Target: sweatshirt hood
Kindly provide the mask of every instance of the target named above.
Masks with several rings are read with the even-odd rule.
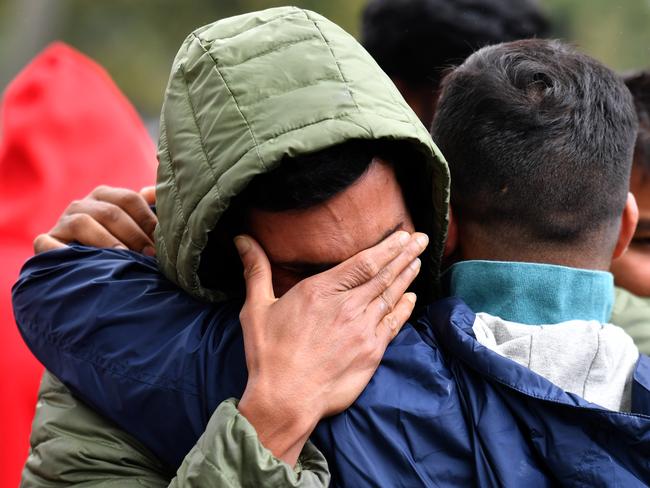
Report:
[[[175,58],[162,109],[158,157],[157,204],[159,223],[155,235],[159,264],[165,275],[194,296],[209,301],[229,299],[227,290],[204,286],[199,276],[199,268],[209,235],[233,199],[255,176],[273,170],[286,157],[295,157],[318,151],[354,139],[401,141],[408,148],[415,178],[426,184],[430,209],[419,209],[428,221],[419,227],[431,236],[429,271],[431,283],[437,283],[440,258],[446,233],[449,192],[449,174],[447,164],[426,130],[387,76],[355,39],[333,23],[316,13],[292,7],[280,7],[224,19],[198,29],[187,37]]]

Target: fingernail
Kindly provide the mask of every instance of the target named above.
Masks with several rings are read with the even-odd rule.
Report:
[[[143,248],[142,253],[147,256],[152,257],[156,255],[155,247],[148,245]]]
[[[410,292],[405,294],[406,299],[410,302],[414,304],[417,300],[417,297],[415,293],[412,293]]]
[[[418,258],[417,258],[411,262],[409,266],[413,271],[417,271],[421,266],[421,260]]]
[[[121,244],[117,244],[113,247],[116,249],[124,250],[128,250],[129,249],[125,246]]]
[[[234,239],[234,243],[240,255],[242,255],[249,251],[251,247],[251,245],[249,241],[246,237],[242,236],[236,236]]]
[[[424,234],[418,234],[417,238],[416,236],[416,241],[420,246],[425,247],[428,243],[429,241],[428,236],[427,236]]]

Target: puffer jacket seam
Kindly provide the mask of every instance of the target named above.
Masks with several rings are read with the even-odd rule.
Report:
[[[305,37],[297,39],[276,44],[273,47],[251,56],[234,64],[221,64],[222,68],[229,69],[238,67],[248,62],[282,50],[286,49],[290,47],[310,40],[318,40],[319,38],[313,35],[308,36],[310,37]]]
[[[233,39],[241,35],[258,29],[275,22],[293,16],[298,15],[303,11],[299,8],[295,7],[288,7],[293,10],[288,13],[270,19],[262,24],[253,27],[236,33],[230,36],[220,37],[214,40],[224,41]],[[189,35],[197,38],[201,41],[206,42],[212,42],[211,40],[203,39],[198,36],[210,28],[212,24],[209,24],[194,31]]]
[[[193,34],[193,35],[198,41],[201,48],[208,57],[212,60],[215,71],[219,76],[233,101],[238,112],[246,126],[249,134],[253,141],[258,158],[260,164],[265,171],[269,171],[268,170],[259,150],[258,146],[258,142],[256,137],[249,122],[242,111],[239,103],[237,99],[223,74],[219,68],[217,61],[206,48],[199,37]]]
[[[326,77],[319,78],[311,80],[309,82],[294,86],[289,90],[283,92],[270,95],[263,98],[259,98],[248,107],[254,107],[261,102],[265,102],[274,98],[284,96],[293,92],[301,89],[315,86],[319,83],[325,81],[329,81],[336,82],[340,84],[342,80],[338,78]],[[347,111],[346,114],[350,114]]]
[[[170,171],[170,175],[167,180],[170,185],[174,194],[174,200],[176,201],[179,213],[185,227],[188,221],[183,211],[182,206],[182,202],[180,198],[176,184],[177,178],[170,150],[169,149],[169,145],[166,134],[166,128],[165,128],[161,137],[164,136],[165,140],[164,144],[164,148],[167,155],[168,160],[166,165]]]
[[[353,94],[348,81],[344,75],[338,58],[337,58],[331,45],[329,41],[325,36],[315,19],[312,18],[307,11],[302,11],[307,19],[312,22],[315,28],[316,28],[329,51],[331,56],[335,63],[340,76],[346,88],[346,89],[356,108],[359,113],[362,113],[361,109],[358,104],[356,99]]]
[[[180,65],[179,69],[182,75],[183,84],[185,88],[186,98],[189,107],[192,114],[192,118],[197,132],[200,145],[205,161],[205,163],[209,170],[215,183],[215,184],[219,181],[210,162],[209,157],[206,150],[202,134],[201,133],[195,109],[190,96],[189,87],[186,78],[186,74],[182,65]],[[217,188],[217,197],[219,197],[219,192]]]

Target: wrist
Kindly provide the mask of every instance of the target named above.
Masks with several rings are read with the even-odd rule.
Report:
[[[313,409],[309,408],[294,398],[279,398],[277,392],[266,394],[258,389],[252,388],[248,385],[238,405],[238,410],[256,430],[259,439],[263,446],[271,451],[274,456],[292,466],[296,463],[298,457],[306,441],[320,419],[320,415]]]

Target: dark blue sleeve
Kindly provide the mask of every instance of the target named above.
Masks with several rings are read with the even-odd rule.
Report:
[[[176,468],[198,439],[217,405],[227,397],[241,397],[246,383],[246,370],[241,329],[238,321],[239,303],[210,305],[194,299],[160,274],[155,260],[129,251],[74,246],[38,255],[26,263],[13,290],[13,302],[16,321],[25,341],[37,358],[81,399],[139,440],[163,461]]]

